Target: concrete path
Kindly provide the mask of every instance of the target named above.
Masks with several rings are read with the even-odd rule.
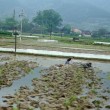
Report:
[[[76,53],[66,52],[54,51],[42,50],[28,49],[17,49],[16,52],[19,53],[29,54],[42,55],[51,56],[66,57],[74,57],[78,58],[91,59],[103,60],[107,60],[110,61],[110,55],[103,55],[95,54],[81,53]],[[3,52],[14,52],[15,51],[14,48],[0,48],[0,51]]]
[[[106,45],[110,45],[110,42],[94,42],[94,44]]]
[[[18,37],[19,37],[23,38],[21,37],[28,38],[39,38],[39,36],[34,36],[22,35],[18,35]]]

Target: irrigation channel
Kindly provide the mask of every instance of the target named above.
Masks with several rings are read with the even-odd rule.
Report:
[[[33,89],[32,82],[33,78],[40,78],[41,74],[40,71],[44,69],[48,68],[53,65],[60,64],[65,64],[66,59],[64,58],[55,58],[35,56],[21,55],[17,55],[16,58],[16,60],[20,60],[33,61],[37,62],[40,65],[32,71],[31,74],[29,74],[25,76],[20,79],[14,80],[13,84],[9,87],[5,87],[0,89],[0,106],[6,106],[6,102],[4,102],[5,98],[2,97],[5,96],[12,95],[18,91],[21,86],[26,86],[30,88],[31,89]],[[101,110],[109,110],[109,108],[105,108],[105,105],[110,105],[110,66],[110,62],[99,61],[79,60],[75,60],[75,59],[70,63],[79,63],[92,62],[92,64],[94,69],[100,71],[97,73],[97,77],[101,78],[102,80],[101,79],[102,84],[102,88],[101,89],[97,89],[97,92],[101,94],[103,96],[109,97],[107,98],[109,99],[104,102],[106,104],[101,108],[98,109]],[[4,53],[5,54],[1,54],[0,56],[4,56],[13,58],[13,55],[12,54],[8,54]],[[85,88],[84,91],[85,92],[81,95],[86,95],[86,94],[89,90]],[[108,90],[109,92],[101,92],[105,90]],[[1,64],[6,62],[7,61],[3,61],[1,62],[0,62]],[[40,108],[36,109],[36,110],[40,110],[38,109]],[[96,109],[91,109],[94,110]],[[97,97],[96,98],[97,100]]]

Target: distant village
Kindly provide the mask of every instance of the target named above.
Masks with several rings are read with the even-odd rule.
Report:
[[[105,29],[102,28],[98,30],[94,31],[85,30],[81,30],[76,28],[72,28],[71,31],[73,33],[74,33],[80,37],[82,36],[87,37],[110,37],[110,32]]]

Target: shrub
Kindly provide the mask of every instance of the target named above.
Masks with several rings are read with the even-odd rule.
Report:
[[[0,35],[12,36],[12,32],[4,31],[0,31]]]

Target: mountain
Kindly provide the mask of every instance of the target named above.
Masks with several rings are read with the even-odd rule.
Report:
[[[109,24],[110,18],[110,6],[109,8],[110,1],[108,0],[0,0],[0,18],[4,18],[13,14],[13,11],[15,8],[16,12],[16,16],[17,18],[23,8],[25,16],[31,19],[34,17],[39,10],[49,9],[53,9],[57,11],[62,17],[64,21],[64,24],[71,24],[73,27],[78,28],[89,30],[94,30],[98,28],[102,28],[102,27],[110,29],[110,22]]]

